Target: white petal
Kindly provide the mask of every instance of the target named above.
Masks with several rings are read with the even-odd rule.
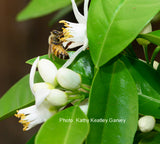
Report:
[[[88,6],[89,0],[84,0],[84,16],[86,21],[87,21],[88,15]]]
[[[58,70],[57,75],[57,80],[60,85],[64,88],[72,90],[79,88],[81,83],[81,76],[77,73],[67,68],[62,68]]]
[[[36,106],[34,105],[20,110],[19,109],[18,114],[22,113],[26,114],[26,115],[31,113],[32,111],[33,113],[36,112],[35,109]]]
[[[33,85],[33,89],[35,93],[35,98],[36,106],[39,106],[45,99],[49,94],[51,89],[55,88],[53,87],[54,86],[49,83],[42,82],[40,83],[36,83]]]
[[[73,11],[76,19],[77,19],[78,23],[84,23],[85,21],[85,20],[84,16],[80,13],[74,0],[71,0],[72,4]]]
[[[37,57],[37,58],[34,62],[31,68],[30,73],[29,84],[30,82],[30,88],[34,96],[33,86],[34,84],[34,79],[37,65],[39,61],[39,57]]]
[[[51,105],[47,102],[46,101],[44,102],[38,107],[35,105],[28,107],[24,109],[19,110],[17,115],[15,115],[19,118],[21,118],[20,123],[22,123],[24,127],[24,131],[28,130],[37,125],[41,123],[46,121],[47,120],[57,112],[57,110],[56,109],[52,111],[50,111]]]
[[[88,44],[86,44],[84,45],[78,49],[78,50],[74,52],[72,56],[71,55],[70,59],[68,59],[62,67],[65,68],[67,68],[70,64],[71,66],[71,64],[78,55],[88,47]]]
[[[46,59],[41,59],[38,64],[38,69],[41,76],[44,81],[50,83],[55,86],[56,84],[56,80],[55,79],[57,71],[57,69],[55,65],[50,61]]]
[[[36,91],[35,94],[35,103],[37,107],[40,106],[40,105],[45,99],[49,94],[51,90],[49,89],[40,89]]]
[[[80,46],[84,45],[83,44],[78,42],[72,42],[71,45],[68,46],[68,49],[70,49]],[[63,42],[63,46],[65,47],[68,43],[69,42]]]
[[[54,89],[50,91],[50,93],[47,97],[48,103],[49,101],[52,105],[57,106],[61,106],[66,104],[67,102],[67,97],[66,93],[62,91],[57,89]]]
[[[79,106],[82,111],[87,115],[88,109],[88,105],[83,105]]]
[[[70,23],[72,22],[65,21],[68,25],[69,26],[65,29],[68,30],[69,34],[73,36],[71,37],[66,39],[69,43],[70,41],[75,43],[79,43],[80,45],[78,46],[83,45],[84,45],[85,41],[85,40],[87,37],[86,28],[86,24]]]
[[[87,115],[88,109],[88,99],[84,99],[86,100],[82,102],[79,106],[82,111]]]

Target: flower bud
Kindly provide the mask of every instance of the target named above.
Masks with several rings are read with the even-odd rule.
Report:
[[[35,83],[33,86],[33,88],[34,92],[35,92],[41,89],[53,89],[55,87],[49,83],[41,82],[39,83]]]
[[[35,98],[35,103],[37,107],[41,105],[44,101],[47,96],[49,95],[50,91],[50,90],[54,88],[53,85],[52,85],[49,83],[42,82],[40,83],[36,83],[33,85],[33,89]]]
[[[152,32],[152,27],[151,23],[148,23],[140,33],[141,34],[145,34],[151,32]],[[151,43],[147,40],[142,38],[138,38],[136,39],[139,45],[147,45]]]
[[[152,116],[144,116],[140,118],[138,122],[139,130],[140,128],[141,132],[148,132],[152,131],[155,125],[155,118]]]
[[[57,69],[55,65],[50,61],[46,59],[41,59],[38,63],[38,70],[41,76],[44,81],[50,83],[55,86],[56,84],[56,80],[55,79],[57,71]]]
[[[159,65],[160,64],[156,61],[153,62],[153,67],[156,71],[157,69]]]
[[[146,34],[147,33],[152,32],[152,27],[151,23],[148,23],[140,33],[142,34]]]
[[[55,106],[61,106],[67,103],[67,94],[66,93],[62,91],[57,89],[52,89],[54,90],[51,90],[49,95],[47,96],[47,100],[52,104]]]
[[[77,73],[67,68],[62,68],[58,70],[57,75],[57,80],[60,85],[64,88],[72,90],[79,88],[81,83],[81,76]]]

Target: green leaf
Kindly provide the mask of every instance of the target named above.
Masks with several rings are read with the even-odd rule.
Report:
[[[9,117],[10,116],[12,116],[16,111],[17,110],[21,108],[25,107],[34,103],[34,98],[30,90],[29,81],[29,75],[27,75],[20,80],[7,91],[0,100],[0,120],[2,120]],[[38,73],[36,73],[35,81],[41,81],[41,79]]]
[[[99,144],[132,144],[135,132],[137,128],[138,112],[138,98],[134,81],[132,77],[124,64],[121,60],[117,60],[117,61],[111,64],[105,65],[98,70],[97,71],[93,80],[90,96],[90,100],[88,113],[88,117],[90,120],[90,132],[88,138],[88,144],[94,144],[92,143]],[[99,123],[93,120],[99,120]],[[113,120],[118,121],[113,123]]]
[[[70,4],[71,3],[70,0],[31,0],[29,4],[18,14],[17,19],[19,21],[27,20],[28,19],[35,18],[46,15],[57,10],[66,6]]]
[[[136,84],[139,98],[139,112],[142,114],[147,115],[151,115],[157,118],[160,118],[160,87],[159,89],[160,83],[160,74],[155,70],[151,67],[149,66],[145,63],[141,61],[136,59],[123,57],[122,59],[128,68]]]
[[[57,11],[56,15],[52,16],[54,17],[49,21],[49,25],[51,28],[53,24],[58,21],[67,14],[72,11],[72,6],[70,5],[64,8],[58,12]]]
[[[160,9],[160,1],[158,0],[111,0],[113,1],[107,0],[92,0],[91,3],[89,11],[88,19],[87,34],[88,32],[89,45],[92,59],[96,67],[100,67],[111,59],[118,54],[132,42],[141,31],[144,27]]]
[[[160,51],[160,46],[157,46],[154,50],[152,54],[152,56],[150,62],[153,67],[153,65],[154,61],[157,55]]]
[[[59,20],[70,12],[72,11],[72,6],[70,5],[64,8],[58,12],[57,12],[55,16],[54,14],[54,16],[49,22],[49,26],[51,27],[55,22],[59,21]],[[77,4],[77,6],[78,6],[84,1],[80,0],[79,1]]]
[[[80,122],[79,120],[85,120],[87,121],[87,119],[86,115],[82,112],[78,106],[73,106],[71,107],[66,109],[58,113],[48,120],[47,121],[47,122],[43,124],[38,133],[36,137],[35,143],[38,144],[82,144],[82,143],[85,139],[86,138],[89,131],[89,123],[87,122]]]
[[[145,133],[143,133],[139,131],[137,131],[134,139],[134,143],[133,144],[146,144],[144,143],[142,142],[147,142],[147,141],[150,143],[145,143],[148,144],[156,144],[151,142],[158,134],[158,132],[154,131],[149,132]]]
[[[89,51],[85,50],[87,51],[82,52],[74,61],[69,68],[78,73],[82,76],[82,81],[85,85],[86,84],[90,85],[92,81],[94,70],[94,66],[90,56]],[[39,59],[48,59],[52,61],[57,67],[58,68],[59,68],[67,61],[57,58],[56,56],[54,61],[53,59],[48,57],[48,55],[44,55],[39,57],[41,58]],[[34,63],[32,62],[34,62],[36,58],[34,58],[29,60],[25,63],[32,64]],[[75,52],[68,52],[70,56]]]
[[[138,144],[159,144],[160,142],[160,133],[154,132],[150,132],[152,133],[147,133],[141,140]]]
[[[139,36],[139,38],[143,38],[153,43],[153,44],[160,45],[160,30],[156,30],[158,31],[154,31],[146,34],[139,34],[138,38]]]
[[[26,144],[34,144],[35,139],[36,135],[36,134],[33,136],[32,137]]]

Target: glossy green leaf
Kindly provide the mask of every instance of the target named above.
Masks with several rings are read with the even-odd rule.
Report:
[[[139,131],[137,131],[135,135],[133,144],[138,144],[138,143],[142,138],[144,134],[145,134],[147,133],[143,133]]]
[[[49,26],[52,26],[55,22],[59,21],[59,20],[70,12],[72,11],[72,6],[70,5],[64,8],[58,12],[57,12],[55,16],[54,14],[54,16],[49,22]],[[77,4],[77,6],[78,6],[84,1],[80,0],[79,1]]]
[[[27,75],[20,80],[7,91],[0,100],[0,120],[2,120],[9,117],[9,116],[13,115],[16,111],[17,110],[28,105],[30,105],[34,103],[34,98],[30,90],[29,81],[29,75]],[[38,73],[36,73],[35,81],[41,81],[41,79]]]
[[[86,115],[82,112],[78,106],[73,106],[71,107],[66,109],[58,113],[48,120],[47,121],[47,122],[43,124],[38,133],[36,137],[35,144],[82,144],[82,143],[85,139],[86,138],[89,131],[89,123],[87,122],[80,122],[80,120],[87,120],[87,119]]]
[[[160,45],[160,30],[156,30],[158,31],[154,31],[150,33],[144,34],[139,34],[139,36],[137,37],[143,38],[147,40],[148,40],[154,44],[159,45]]]
[[[35,139],[36,135],[32,136],[32,138],[25,144],[34,144]]]
[[[139,112],[142,114],[147,115],[151,115],[157,117],[155,118],[160,118],[160,74],[155,70],[151,67],[149,66],[145,63],[139,60],[130,58],[124,58],[123,56],[123,60],[126,65],[128,68],[136,84],[139,98]]]
[[[149,142],[151,142],[154,138],[155,137],[158,135],[158,132],[154,131],[149,132],[145,133],[143,133],[139,131],[137,131],[135,135],[134,141],[133,144],[143,144],[140,142],[145,142],[147,140]],[[152,144],[152,143],[146,143],[148,144]],[[153,144],[156,144],[154,142]]]
[[[91,90],[88,117],[90,120],[90,132],[87,140],[87,144],[132,144],[133,142],[134,135],[136,131],[137,127],[138,113],[138,98],[136,90],[136,86],[132,77],[124,64],[121,60],[117,60],[117,61],[111,64],[105,65],[98,70],[97,71],[94,78]]]
[[[138,144],[160,144],[160,133],[155,132],[151,132],[151,133],[146,134],[141,140]]]
[[[88,20],[87,32],[88,34],[89,44],[91,55],[93,61],[96,66],[97,67],[101,66],[118,54],[132,42],[144,27],[160,9],[160,1],[158,0],[111,0],[92,0],[91,3],[89,11]]]
[[[81,53],[74,61],[69,68],[78,73],[82,76],[82,81],[85,85],[86,84],[90,85],[92,81],[94,69],[94,66],[90,56],[89,51],[85,51]],[[67,61],[57,58],[56,56],[54,61],[53,59],[48,57],[48,55],[44,55],[39,57],[41,58],[39,59],[48,59],[52,61],[57,67],[58,68],[59,68]],[[26,63],[30,64],[34,64],[33,63],[36,58],[34,58],[32,59],[27,61]],[[75,52],[68,52],[70,56]]]
[[[18,14],[17,19],[19,21],[25,20],[38,17],[43,16],[55,11],[68,5],[71,3],[70,0],[31,0],[27,6],[28,7],[26,7]]]
[[[70,12],[72,11],[72,6],[70,5],[66,7],[56,13],[56,15],[54,15],[52,19],[49,21],[49,25],[50,27],[55,23],[60,20],[60,19],[66,15]]]

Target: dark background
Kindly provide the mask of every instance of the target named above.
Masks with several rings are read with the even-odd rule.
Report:
[[[51,30],[57,28],[58,23],[51,27],[48,27],[48,23],[55,14],[51,14],[45,17],[35,19],[22,22],[16,22],[16,16],[27,4],[30,0],[0,0],[0,97],[15,83],[26,74],[30,72],[30,66],[24,63],[25,61],[31,58],[35,57],[39,55],[47,54],[48,50],[48,37]],[[22,132],[22,125],[18,123],[18,118],[12,117],[7,119],[0,122],[0,144],[25,144],[30,137],[37,131],[38,127],[26,132]]]
[[[54,24],[52,27],[48,27],[48,23],[54,15],[55,13],[44,17],[26,21],[22,22],[16,22],[16,15],[26,6],[29,1],[27,0],[1,0],[0,3],[0,61],[0,97],[15,83],[26,74],[30,72],[30,66],[26,64],[25,65],[25,61],[36,56],[46,54],[48,51],[48,37],[52,29],[57,29],[59,25],[58,23]],[[25,132],[22,131],[22,125],[18,123],[18,118],[12,117],[7,119],[0,122],[0,144],[25,144],[32,136],[36,132],[39,127],[34,128],[29,131]],[[136,53],[143,59],[143,53],[141,47],[136,47]],[[62,19],[66,19],[72,22],[73,14],[71,13],[67,15]],[[156,22],[153,26],[154,30],[160,28]],[[150,49],[150,53],[154,50]]]

